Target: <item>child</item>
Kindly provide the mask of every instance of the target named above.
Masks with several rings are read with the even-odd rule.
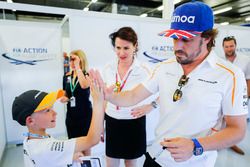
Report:
[[[27,126],[29,132],[25,134],[25,138],[23,142],[24,152],[24,159],[26,167],[43,167],[47,166],[54,167],[67,167],[72,166],[74,160],[79,160],[79,156],[83,156],[81,152],[95,145],[99,142],[102,130],[103,130],[103,119],[104,115],[103,104],[104,100],[103,93],[102,89],[97,87],[95,83],[92,82],[90,88],[91,86],[91,95],[93,99],[93,114],[89,132],[87,136],[83,137],[74,138],[69,140],[59,140],[55,139],[45,132],[47,128],[54,128],[56,124],[56,117],[57,113],[52,108],[55,101],[64,95],[64,91],[60,90],[56,92],[47,93],[36,90],[30,90],[23,93],[19,96],[15,98],[12,108],[12,113],[13,119],[23,126]]]

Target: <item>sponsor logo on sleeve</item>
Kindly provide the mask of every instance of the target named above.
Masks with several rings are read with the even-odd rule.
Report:
[[[249,100],[248,102],[247,88],[245,87],[243,91],[243,106],[244,108],[248,108],[248,104]]]
[[[248,99],[247,92],[247,88],[244,88],[243,95],[243,106],[244,108],[248,108]]]

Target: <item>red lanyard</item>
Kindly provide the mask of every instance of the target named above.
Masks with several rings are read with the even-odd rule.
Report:
[[[116,73],[116,89],[117,93],[121,92],[125,85],[129,76],[132,71],[132,69],[131,69],[128,74],[124,81],[123,81],[121,85],[118,80],[118,73]],[[116,109],[119,110],[119,106],[116,106]],[[119,87],[118,85],[119,84]]]

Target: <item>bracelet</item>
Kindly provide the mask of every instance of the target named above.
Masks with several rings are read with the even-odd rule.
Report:
[[[159,105],[155,102],[157,101],[152,101],[151,104],[154,109],[156,109],[158,106]]]
[[[89,73],[84,70],[83,72],[84,76],[89,76]]]

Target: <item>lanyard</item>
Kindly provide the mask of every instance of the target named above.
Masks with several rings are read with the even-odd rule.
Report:
[[[77,85],[79,81],[77,78],[77,82],[73,85],[72,81],[72,77],[70,80],[70,87],[72,95],[73,97],[73,93],[76,88]]]
[[[116,86],[118,86],[119,87],[119,90],[117,92],[121,92],[122,89],[123,89],[124,86],[124,87],[130,74],[132,72],[132,70],[130,70],[126,78],[125,78],[125,80],[122,82],[122,84],[120,84],[120,82],[118,81],[118,74],[116,73]],[[119,86],[118,85],[119,85]]]
[[[43,139],[48,138],[51,136],[46,136],[32,133],[28,132],[27,133],[23,133],[23,136],[28,137],[42,138]]]
[[[124,87],[126,83],[128,78],[132,71],[132,68],[128,73],[125,79],[122,83],[122,85],[118,80],[118,73],[116,73],[116,84],[115,82],[116,86],[116,91],[117,93],[121,92]],[[116,106],[116,109],[119,110],[119,106]]]

